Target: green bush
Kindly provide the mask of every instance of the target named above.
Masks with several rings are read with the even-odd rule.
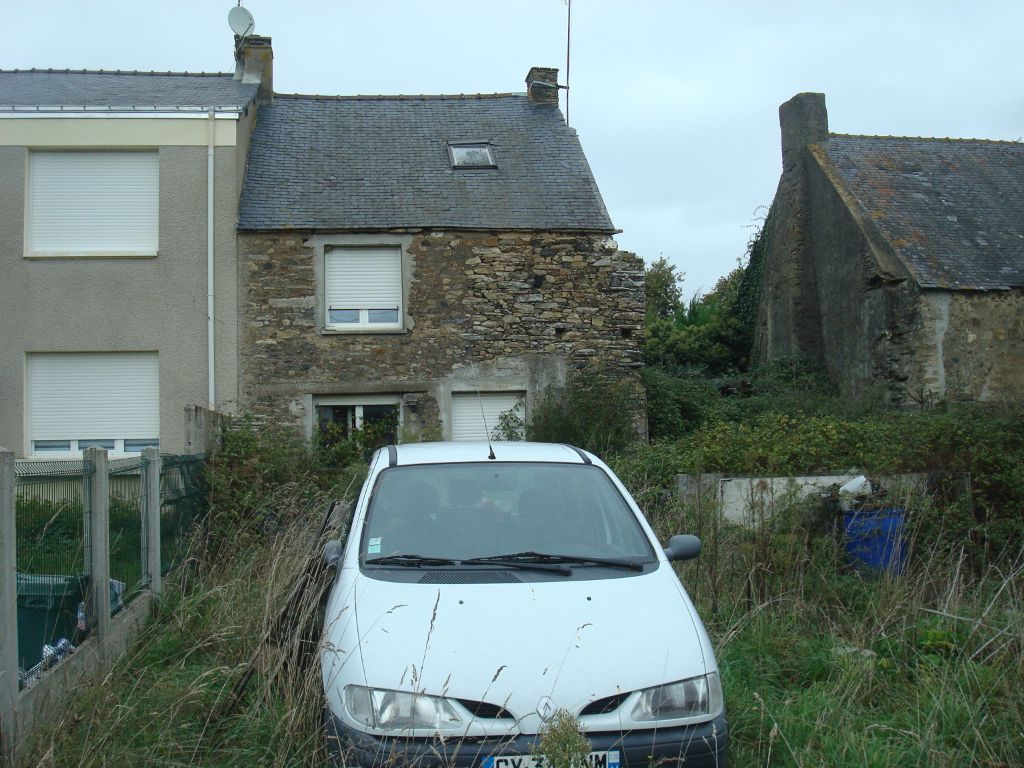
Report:
[[[287,522],[293,509],[303,507],[322,494],[360,481],[366,470],[364,460],[365,448],[374,433],[367,429],[356,440],[326,447],[322,444],[308,445],[299,432],[293,428],[278,426],[257,427],[244,420],[238,427],[224,432],[221,448],[208,461],[206,477],[210,498],[210,512],[205,524],[204,546],[209,555],[215,557],[226,546],[234,546],[248,538],[261,539]]]
[[[600,372],[590,372],[585,380],[581,375],[567,386],[547,388],[531,408],[526,427],[527,440],[571,444],[603,456],[623,449],[638,439],[636,419],[640,396],[637,385],[630,381],[612,380]]]
[[[713,421],[743,421],[768,413],[776,412],[800,416],[859,413],[859,405],[840,398],[822,370],[800,359],[782,359],[746,373],[733,373],[711,377],[699,370],[646,367],[641,374],[646,392],[650,439],[677,439],[689,434],[703,423]]]

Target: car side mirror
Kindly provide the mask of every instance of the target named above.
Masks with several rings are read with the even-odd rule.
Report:
[[[682,561],[692,559],[696,557],[700,554],[702,547],[701,541],[697,536],[691,535],[675,535],[670,538],[668,543],[664,550],[669,561]]]
[[[341,541],[335,540],[331,540],[325,544],[322,557],[324,566],[328,568],[336,568],[341,559],[343,550]]]

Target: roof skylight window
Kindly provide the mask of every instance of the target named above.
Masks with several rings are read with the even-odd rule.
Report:
[[[466,143],[452,143],[448,144],[451,163],[453,168],[487,168],[496,166],[490,145],[485,142],[468,142]]]

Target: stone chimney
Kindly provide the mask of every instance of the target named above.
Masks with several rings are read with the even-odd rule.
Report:
[[[781,105],[779,109],[783,163],[783,173],[796,169],[800,163],[803,150],[807,144],[823,141],[828,137],[828,119],[824,93],[800,93]]]
[[[531,67],[526,77],[527,93],[530,101],[538,103],[557,105],[559,100],[559,87],[557,82],[558,68]]]
[[[258,104],[270,104],[273,100],[273,54],[270,37],[251,35],[241,38],[235,35],[235,54],[236,66],[234,79],[247,83],[260,83],[256,99]]]

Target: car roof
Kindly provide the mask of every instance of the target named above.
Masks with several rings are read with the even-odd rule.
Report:
[[[457,442],[436,442],[414,443],[388,447],[388,464],[395,466],[438,463],[493,462],[535,462],[587,464],[592,462],[593,457],[585,451],[568,445],[530,442],[478,441],[461,441]],[[495,459],[489,459],[491,448]]]

